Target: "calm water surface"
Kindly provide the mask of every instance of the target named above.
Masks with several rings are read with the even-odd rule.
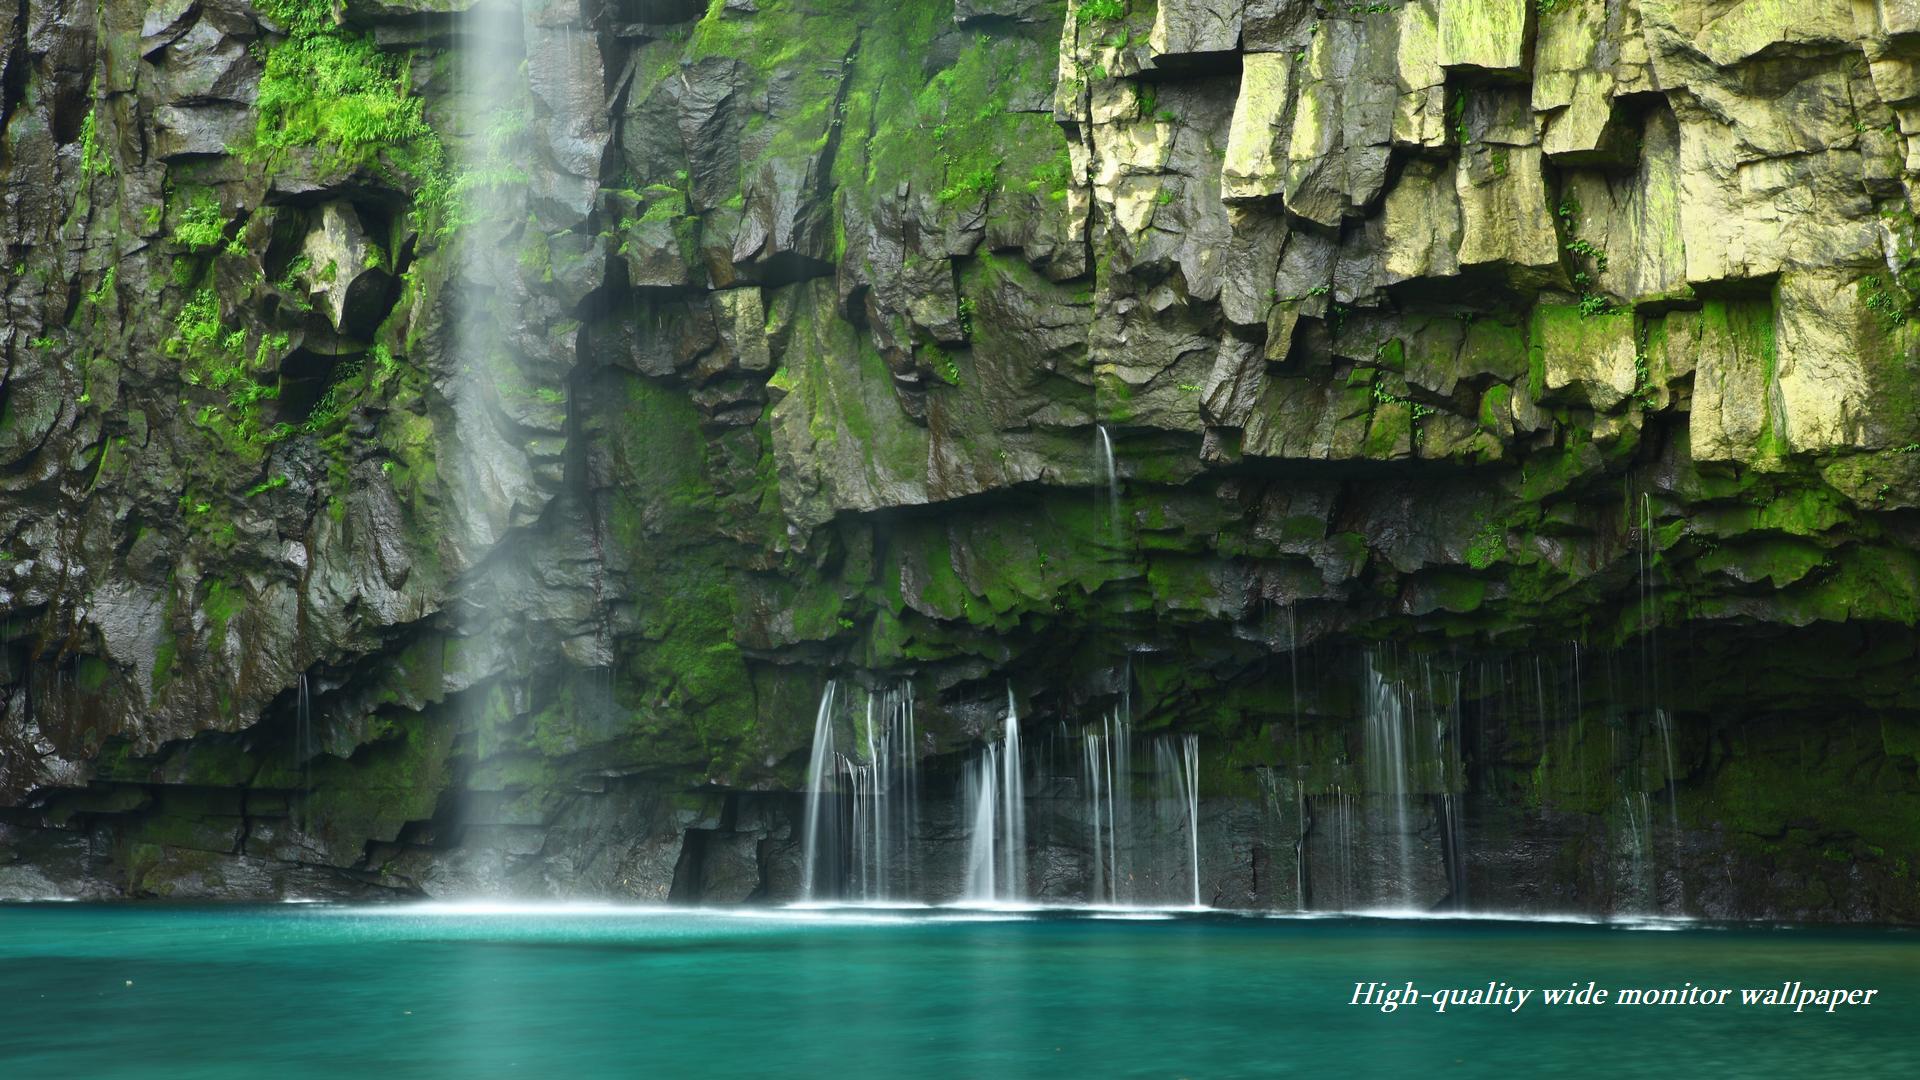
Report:
[[[1696,926],[1660,928],[1456,920],[1304,919],[1205,914],[1148,917],[1030,912],[848,911],[730,913],[640,908],[18,906],[0,907],[0,1078],[81,1077],[767,1076],[890,1077],[1412,1075],[1920,1076],[1920,933]],[[1423,990],[1504,982],[1530,988],[1596,980],[1604,987],[1763,987],[1786,982],[1879,989],[1872,1007],[1794,1014],[1791,1009],[1630,1008],[1456,1007],[1441,1016],[1427,1003],[1389,1013],[1349,1005],[1355,981],[1413,982]]]

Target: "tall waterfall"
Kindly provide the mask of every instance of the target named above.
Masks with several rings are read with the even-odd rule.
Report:
[[[802,900],[811,901],[831,899],[892,900],[913,897],[917,881],[917,846],[920,788],[916,722],[910,686],[864,694],[864,704],[856,709],[847,707],[858,691],[843,693],[837,681],[829,681],[819,701],[807,780],[802,859]]]

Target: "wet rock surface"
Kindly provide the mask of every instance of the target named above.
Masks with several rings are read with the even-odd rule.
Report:
[[[965,871],[959,771],[992,733],[1011,681],[1033,726],[1063,747],[1124,700],[1142,731],[1200,736],[1202,900],[1234,906],[1433,904],[1824,919],[1915,919],[1920,474],[1913,185],[1920,62],[1910,4],[1501,0],[866,3],[862,0],[496,6],[441,1],[28,4],[0,15],[0,218],[7,242],[0,376],[0,895],[236,897],[510,894],[747,902],[798,895],[801,799],[815,703],[827,679],[915,687],[923,704],[928,890],[956,895]],[[1391,796],[1366,773],[1360,654],[1391,641],[1398,683],[1442,737],[1436,774]],[[1092,874],[1084,798],[1065,767],[1036,779],[1032,895],[1073,899]]]

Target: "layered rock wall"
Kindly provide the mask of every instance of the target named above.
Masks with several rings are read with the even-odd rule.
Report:
[[[1423,784],[1421,902],[1835,918],[1915,916],[1920,476],[1912,144],[1920,128],[1920,16],[1890,0],[1394,0],[1370,5],[1283,0],[608,3],[31,0],[0,18],[6,260],[0,446],[0,891],[102,895],[457,893],[778,899],[797,888],[795,820],[817,697],[828,679],[916,687],[926,720],[920,754],[942,782],[1000,723],[1010,682],[1030,725],[1073,732],[1125,702],[1141,732],[1200,735],[1211,901],[1276,906],[1364,901],[1321,827],[1365,796],[1362,672],[1382,664],[1443,732],[1453,767]],[[1035,790],[1067,823],[1045,834],[1035,891],[1068,898],[1086,872],[1068,774]]]

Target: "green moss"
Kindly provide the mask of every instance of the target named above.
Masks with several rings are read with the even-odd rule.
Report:
[[[99,657],[85,656],[76,664],[75,683],[80,691],[87,694],[97,694],[105,687],[113,672],[113,668]]]
[[[207,616],[209,649],[216,653],[220,651],[227,635],[229,623],[246,605],[246,598],[244,593],[227,585],[224,581],[213,579],[207,583],[202,607]]]
[[[1781,588],[1800,580],[1821,565],[1828,555],[1823,547],[1799,539],[1763,537],[1754,542],[1721,544],[1694,560],[1695,567],[1702,572],[1731,572],[1745,580],[1769,580],[1775,588]]]
[[[1012,96],[1019,88],[1053,83],[1058,36],[1035,28],[1029,41],[1024,27],[998,27],[993,34],[956,35],[949,2],[874,8],[862,5],[850,17],[864,24],[859,54],[846,78],[841,147],[834,161],[835,179],[845,198],[869,214],[900,185],[934,196],[947,213],[958,215],[987,202],[990,215],[1028,212],[1014,207],[1030,199],[1049,212],[1057,212],[1072,171],[1065,138],[1047,114],[1015,111]],[[765,21],[765,4],[753,22]],[[935,58],[953,57],[938,67]]]
[[[707,466],[706,443],[697,409],[681,392],[637,378],[627,381],[625,401],[619,403],[614,465],[622,479],[610,513],[617,544],[633,558],[634,603],[643,640],[623,662],[619,677],[624,685],[643,689],[634,703],[642,746],[688,738],[686,730],[673,731],[667,717],[692,717],[691,735],[701,751],[722,767],[747,750],[755,726],[751,688],[736,637],[736,591],[711,542],[719,503],[704,475]]]
[[[441,715],[384,716],[375,738],[345,759],[322,753],[309,764],[310,787],[296,774],[262,775],[257,784],[302,789],[296,800],[296,814],[335,851],[360,851],[369,840],[394,840],[408,822],[431,819],[450,783],[455,731],[452,723]]]

